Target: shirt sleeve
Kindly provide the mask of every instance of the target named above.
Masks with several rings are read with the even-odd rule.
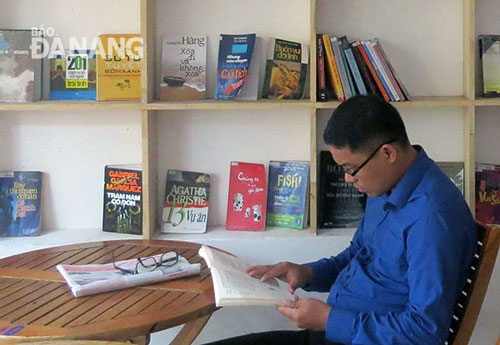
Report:
[[[349,264],[351,260],[363,246],[362,240],[363,222],[356,231],[349,247],[336,256],[328,258],[324,258],[314,262],[311,262],[304,264],[310,266],[313,270],[313,280],[303,287],[306,291],[328,292],[335,281],[340,272]]]
[[[461,291],[475,248],[476,239],[473,222],[466,222],[463,218],[440,214],[434,214],[420,221],[411,228],[406,239],[407,251],[409,299],[406,310],[383,313],[363,313],[333,307],[329,315],[326,331],[326,338],[331,341],[353,344],[396,344],[441,345],[446,338],[457,294]]]

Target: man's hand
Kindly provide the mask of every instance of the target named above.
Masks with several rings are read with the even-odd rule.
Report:
[[[312,280],[313,276],[312,268],[308,266],[295,264],[288,262],[283,262],[273,265],[263,265],[250,267],[247,271],[248,274],[253,277],[260,277],[263,282],[275,277],[288,283],[288,290],[292,295],[296,289],[302,287]]]
[[[325,331],[328,318],[331,306],[317,299],[308,298],[296,301],[286,301],[283,306],[277,306],[278,311],[288,318],[298,327],[305,329],[316,331]]]

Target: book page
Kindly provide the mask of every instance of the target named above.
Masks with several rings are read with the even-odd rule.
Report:
[[[253,264],[245,260],[221,251],[211,248],[207,246],[203,245],[200,249],[199,253],[206,261],[209,268],[213,267],[217,267],[221,269],[228,270],[234,270],[244,272],[253,265]]]

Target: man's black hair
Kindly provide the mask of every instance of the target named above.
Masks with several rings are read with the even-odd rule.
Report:
[[[373,147],[390,140],[396,140],[398,144],[404,147],[410,144],[406,131],[405,126],[399,113],[392,105],[376,95],[371,95],[365,96],[359,95],[350,98],[335,109],[330,118],[323,134],[324,141],[328,146],[332,146],[336,148],[348,148],[353,152],[365,152],[373,149]]]

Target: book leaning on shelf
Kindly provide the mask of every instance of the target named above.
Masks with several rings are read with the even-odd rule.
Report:
[[[489,224],[500,224],[500,165],[494,164],[488,164],[476,163],[476,201],[475,203],[476,207],[475,214],[478,221]]]
[[[258,278],[249,276],[245,270],[255,265],[250,262],[245,260],[208,246],[202,245],[199,251],[199,255],[204,258],[211,273],[213,283],[216,306],[247,305],[280,305],[289,300],[295,300],[295,296],[288,292],[286,284],[274,278],[262,283]]]
[[[170,280],[176,279],[189,276],[199,274],[202,266],[198,263],[190,264],[188,260],[174,252],[169,252],[145,258],[137,259],[122,260],[110,263],[102,264],[72,265],[60,264],[55,267],[66,281],[72,292],[75,297],[79,297],[112,291]]]
[[[40,171],[5,171],[0,173],[0,237],[17,236],[35,236],[39,234],[41,221],[42,174]]]
[[[163,224],[161,232],[166,233],[202,233],[206,231],[208,220],[209,201],[210,189],[210,175],[205,173],[194,172],[175,170],[167,170],[166,189],[162,217]]]
[[[479,43],[479,54],[481,70],[482,94],[485,97],[500,97],[500,35],[480,35],[478,39]]]
[[[269,170],[266,225],[273,226],[297,229],[302,229],[307,225],[309,200],[309,162],[293,161],[269,161]]]

